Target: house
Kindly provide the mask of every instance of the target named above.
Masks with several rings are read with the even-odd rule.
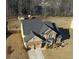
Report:
[[[55,31],[54,30],[56,29],[52,29],[53,27],[51,22],[46,22],[39,20],[35,19],[29,20],[24,19],[26,20],[22,20],[21,23],[21,32],[23,40],[24,45],[27,49],[27,47],[34,48],[40,48],[45,46],[46,45],[51,46],[54,42],[57,34],[59,34]],[[49,25],[49,26],[48,27],[48,25]],[[51,27],[52,27],[52,28],[51,29]]]

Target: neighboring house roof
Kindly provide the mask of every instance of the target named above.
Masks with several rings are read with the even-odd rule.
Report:
[[[35,31],[35,32],[40,34],[43,35],[44,35],[47,30],[49,30],[49,28],[44,24],[47,24],[51,26],[52,26],[51,22],[44,22],[40,20],[34,19],[30,20],[22,20],[21,23],[22,21],[23,33],[25,36],[24,40],[27,41],[28,41],[34,37],[35,35],[31,32],[34,31]]]

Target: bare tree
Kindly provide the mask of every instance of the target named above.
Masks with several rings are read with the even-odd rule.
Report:
[[[50,16],[48,15],[55,16],[72,16],[73,14],[73,0],[7,0],[7,14],[11,15],[15,15],[15,16],[17,15],[21,16],[28,13],[29,11],[32,11],[33,15],[35,15],[36,14],[37,16],[37,12],[36,9],[39,10],[39,8],[40,6],[40,12],[41,10],[42,11],[42,14],[41,13],[41,12],[39,13],[40,15],[46,15]],[[38,7],[36,7],[37,5]],[[30,10],[28,11],[26,10]],[[25,12],[24,13],[24,11],[25,11]],[[39,11],[38,11],[38,12],[39,12]]]

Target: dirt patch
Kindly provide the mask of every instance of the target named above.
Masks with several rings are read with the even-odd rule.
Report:
[[[20,33],[16,33],[14,34],[13,34],[9,37],[7,39],[7,47],[6,45],[7,51],[7,59],[29,59],[28,56],[28,55],[25,49],[24,50],[23,42],[21,36],[21,34]]]
[[[45,58],[46,59],[73,59],[73,51],[72,44],[72,40],[67,40],[69,41],[65,42],[66,43],[65,47],[61,47],[60,49],[60,47],[51,49],[47,49],[44,51],[43,51]]]

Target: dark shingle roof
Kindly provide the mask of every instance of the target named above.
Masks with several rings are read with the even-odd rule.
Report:
[[[36,31],[34,32],[41,34],[45,34],[43,33],[49,29],[45,24],[50,24],[48,25],[52,26],[50,22],[44,22],[40,20],[34,19],[32,20],[22,20],[23,30],[24,34],[26,37],[25,36],[25,41],[27,41],[34,37],[34,33],[33,35],[32,31]]]

